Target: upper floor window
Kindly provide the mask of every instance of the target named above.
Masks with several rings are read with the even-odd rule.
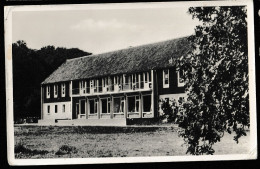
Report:
[[[57,98],[58,94],[58,85],[56,83],[54,86],[54,98]]]
[[[50,85],[46,86],[46,98],[50,98],[50,86],[48,86]]]
[[[62,83],[61,88],[62,88],[61,92],[61,96],[64,97],[65,97],[65,83]]]
[[[163,88],[169,88],[169,69],[165,69],[167,70],[163,70]]]
[[[179,70],[177,73],[177,75],[178,87],[183,87],[184,85],[184,71],[183,70]]]
[[[115,75],[114,80],[115,82],[113,83],[118,84],[118,80],[117,82],[118,77],[116,76]]]
[[[81,93],[85,94],[86,92],[86,82],[84,81],[80,81],[80,89]]]
[[[151,71],[149,71],[148,74],[148,80],[150,83],[152,79],[151,76]]]
[[[145,78],[143,79],[145,79],[145,83],[147,83],[148,79],[147,76],[148,72],[144,73]]]
[[[90,80],[90,87],[92,90],[93,86],[94,80]]]

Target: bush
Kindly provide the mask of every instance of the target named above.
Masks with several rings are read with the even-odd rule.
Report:
[[[178,98],[180,99],[176,101],[174,98],[174,100],[162,99],[160,100],[161,104],[161,108],[163,112],[161,116],[160,114],[160,118],[162,122],[166,122],[173,123],[171,122],[178,124],[181,122],[184,117],[183,105],[185,102],[184,98]]]
[[[15,153],[25,153],[29,152],[29,149],[25,147],[22,143],[19,142],[16,146],[15,144],[15,151],[14,149]]]
[[[59,149],[55,154],[58,155],[62,155],[66,154],[77,153],[77,151],[76,147],[67,145],[62,145]]]

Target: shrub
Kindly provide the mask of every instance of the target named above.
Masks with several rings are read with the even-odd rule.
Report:
[[[15,153],[26,153],[30,150],[24,146],[20,141],[19,143],[15,145]]]
[[[59,149],[55,154],[58,155],[62,155],[66,154],[77,153],[77,151],[76,147],[67,145],[62,145]]]
[[[160,100],[161,104],[161,108],[163,112],[160,116],[161,121],[168,122],[173,122],[179,124],[182,120],[184,117],[183,105],[185,102],[184,98],[178,98],[180,99],[176,101],[174,98],[174,100],[162,99]]]

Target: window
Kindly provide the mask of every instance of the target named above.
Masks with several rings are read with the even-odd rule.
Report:
[[[47,108],[47,113],[50,114],[50,105],[48,105]]]
[[[119,113],[120,111],[120,98],[114,98],[114,107],[113,105],[114,109],[114,113]]]
[[[125,103],[124,99],[121,99],[121,103],[120,112],[124,112],[125,107]]]
[[[119,75],[118,78],[118,85],[121,85],[122,83],[122,75]]]
[[[55,105],[55,113],[59,112],[58,111],[58,105]]]
[[[151,110],[151,95],[146,95],[144,96],[143,97],[143,111],[146,112],[150,112]]]
[[[105,80],[106,86],[108,86],[108,77],[106,77]]]
[[[129,97],[128,98],[128,112],[139,112],[139,96],[131,96]]]
[[[145,79],[145,83],[147,83],[148,79],[147,77],[147,73],[144,73]]]
[[[97,91],[98,87],[98,80],[96,78],[94,81],[93,79],[94,83],[94,86],[93,84],[94,90],[95,94],[98,90]]]
[[[93,86],[93,81],[95,80],[90,80],[90,87],[92,90]]]
[[[86,85],[87,91],[85,92],[90,93],[90,81],[88,80],[86,81]]]
[[[124,102],[124,98],[122,97],[117,97],[119,98],[114,98],[114,113],[123,113],[124,111],[124,104],[125,106]]]
[[[98,101],[97,99],[91,99],[93,100],[89,100],[89,106],[90,114],[94,114],[97,113]]]
[[[79,103],[76,103],[76,114],[79,114]]]
[[[184,71],[183,70],[179,70],[177,73],[178,83],[178,87],[183,87],[184,85]]]
[[[106,112],[110,113],[111,107],[111,101],[109,97],[108,100],[108,104],[107,102],[108,107],[107,105],[108,111]]]
[[[101,108],[102,108],[101,112],[104,113],[110,113],[110,98],[103,98],[105,99],[101,99]]]
[[[65,104],[63,104],[62,108],[62,112],[65,113]]]
[[[139,74],[136,74],[136,83],[140,82],[139,81]]]
[[[135,106],[136,109],[136,112],[139,112],[139,96],[136,96],[135,104],[136,108]]]
[[[46,86],[46,98],[50,98],[50,86],[48,86],[50,85]]]
[[[139,74],[137,74],[135,75],[136,79],[136,84],[135,88],[138,89],[139,89]]]
[[[102,92],[102,79],[100,77],[98,80],[98,92]]]
[[[126,75],[124,76],[125,80],[124,79],[125,84],[128,84],[129,82],[129,77],[130,76]]]
[[[62,83],[61,87],[62,86],[61,94],[63,98],[64,96],[65,98],[65,83]]]
[[[144,82],[144,77],[142,72],[140,75],[140,79],[141,87],[140,85],[141,89],[144,88],[144,84],[143,80]]]
[[[58,94],[58,85],[56,83],[54,86],[54,98],[57,98]]]
[[[169,69],[165,69],[167,70],[163,70],[163,88],[169,88]]]
[[[104,113],[108,113],[108,108],[107,99],[101,99],[101,105],[102,111],[100,112]]]
[[[82,94],[85,94],[86,92],[86,82],[84,81],[80,81],[80,90]]]
[[[148,77],[150,83],[151,81],[151,72],[148,72],[148,75],[149,79]]]
[[[95,99],[95,113],[97,113],[98,109],[98,101],[99,100]]]
[[[111,85],[111,91],[114,91],[114,77],[112,75],[109,79],[109,85]]]
[[[117,76],[114,77],[115,83],[116,84],[118,84],[117,77]]]

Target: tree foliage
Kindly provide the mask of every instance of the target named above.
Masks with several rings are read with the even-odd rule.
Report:
[[[226,130],[229,134],[233,131],[237,134],[233,139],[237,142],[241,136],[246,135],[245,128],[249,126],[249,104],[248,81],[248,62],[247,39],[247,21],[246,8],[241,6],[234,7],[191,7],[188,12],[195,18],[199,19],[203,23],[195,28],[195,35],[190,37],[192,44],[192,51],[190,55],[179,59],[177,67],[184,70],[185,81],[185,85],[188,95],[187,101],[183,105],[186,117],[184,128],[180,133],[188,147],[187,152],[195,155],[206,154],[214,154],[213,144],[220,140]]]
[[[172,123],[178,124],[183,121],[183,117],[184,113],[182,108],[182,104],[185,102],[183,98],[182,97],[178,100],[176,101],[175,99],[171,100],[167,99],[161,99],[160,102],[161,107],[162,111],[162,114],[160,115],[160,119],[163,121],[171,123],[174,122]]]
[[[28,48],[26,42],[20,40],[12,44],[13,60],[13,77],[14,99],[14,118],[24,118],[29,116],[32,117],[40,117],[41,91],[40,93],[41,82],[46,78],[56,69],[67,59],[83,56],[91,54],[75,48],[69,49],[59,47],[49,46],[44,47],[39,50],[35,50]]]

